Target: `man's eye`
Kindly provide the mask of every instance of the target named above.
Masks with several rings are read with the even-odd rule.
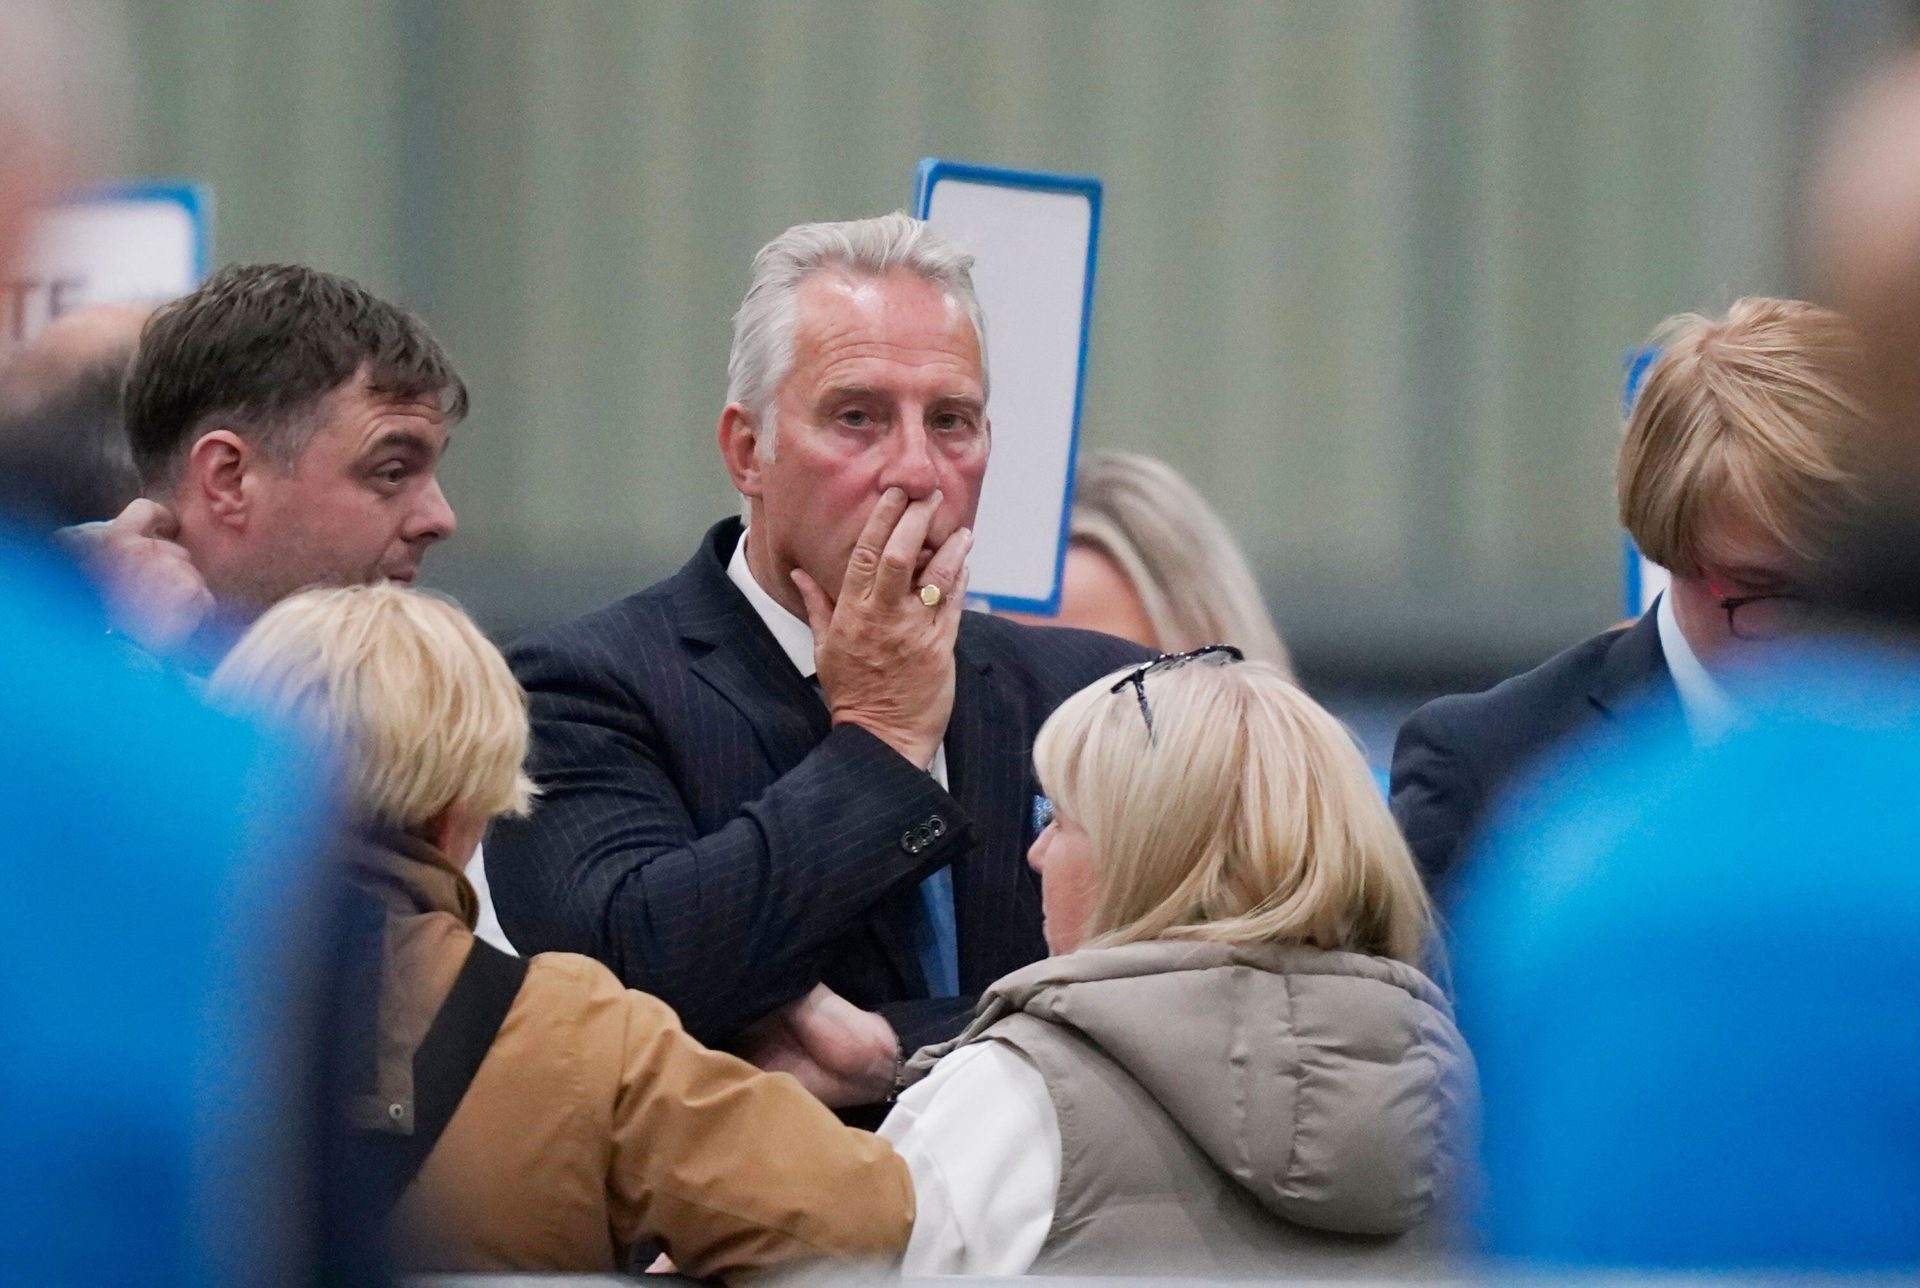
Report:
[[[395,462],[379,467],[373,474],[378,480],[391,485],[397,485],[403,481],[408,471],[403,463]]]
[[[851,428],[867,428],[873,424],[873,419],[867,411],[859,409],[848,409],[841,412],[838,418],[841,423]]]
[[[936,431],[945,434],[966,434],[974,428],[972,418],[962,413],[944,413],[934,417],[933,426]]]

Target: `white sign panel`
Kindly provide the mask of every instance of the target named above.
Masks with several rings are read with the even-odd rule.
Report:
[[[160,302],[189,292],[207,272],[209,203],[203,190],[193,185],[124,185],[89,191],[47,210],[29,237],[22,264],[0,284],[0,352],[30,340],[52,320],[75,309],[101,303]]]
[[[975,256],[973,277],[986,319],[993,445],[976,524],[976,543],[970,558],[970,595],[998,608],[1047,614],[1057,612],[1083,389],[1102,188],[1096,179],[1000,170],[929,159],[920,165],[917,214]]]

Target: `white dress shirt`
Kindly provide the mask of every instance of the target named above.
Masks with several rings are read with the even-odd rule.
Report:
[[[1710,742],[1722,734],[1737,720],[1738,710],[1724,689],[1699,660],[1678,624],[1670,591],[1661,596],[1655,612],[1661,648],[1679,697],[1684,718],[1695,744]]]
[[[477,938],[506,953],[517,956],[517,951],[505,935],[492,900],[484,863],[484,846],[479,844],[465,869],[465,874],[477,897],[478,911],[474,932]]]
[[[927,1077],[904,1092],[878,1131],[907,1163],[915,1190],[916,1216],[901,1270],[906,1277],[948,1274],[1015,1276],[1028,1273],[1052,1225],[1060,1178],[1062,1145],[1056,1113],[1041,1074],[1024,1056],[991,1039],[963,1047],[941,1059]]]

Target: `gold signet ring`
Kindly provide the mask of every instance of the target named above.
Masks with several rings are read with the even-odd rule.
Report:
[[[922,603],[929,608],[936,608],[942,603],[943,593],[937,585],[929,583],[920,587],[918,594]]]

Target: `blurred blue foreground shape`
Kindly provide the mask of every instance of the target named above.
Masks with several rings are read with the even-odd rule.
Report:
[[[0,537],[0,1009],[0,1278],[26,1285],[127,1281],[177,1285],[275,1282],[302,1254],[296,1185],[307,1123],[289,1104],[303,1104],[291,1033],[302,1011],[303,904],[314,890],[315,773],[293,747],[203,707],[177,678],[130,664],[130,652],[107,637],[98,609],[80,577],[45,550]]]
[[[1645,722],[1617,742],[1568,750],[1511,800],[1470,873],[1456,919],[1460,1018],[1480,1062],[1485,1102],[1483,1246],[1493,1256],[1544,1265],[1702,1270],[1885,1271],[1920,1269],[1920,697],[1920,668],[1910,659],[1835,646],[1780,659],[1766,674],[1752,723],[1697,751],[1678,727]]]

